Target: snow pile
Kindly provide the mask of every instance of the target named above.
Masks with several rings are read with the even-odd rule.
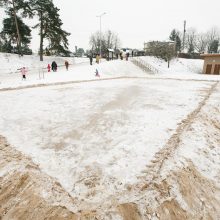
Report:
[[[141,57],[141,59],[152,65],[154,67],[160,71],[158,72],[165,73],[169,73],[182,74],[189,73],[187,74],[198,73],[202,73],[203,63],[205,61],[198,59],[189,59],[177,58],[173,59],[170,63],[170,68],[168,68],[168,63],[161,59],[151,56],[143,56],[145,57]]]
[[[88,60],[86,58],[82,58],[64,57],[54,57],[44,56],[44,61],[41,62],[38,55],[25,55],[21,57],[15,54],[4,53],[0,53],[1,66],[0,67],[0,73],[1,75],[7,73],[16,73],[19,68],[26,67],[31,71],[38,68],[46,68],[49,63],[50,65],[53,61],[57,62],[58,66],[63,66],[66,59],[70,64],[81,63],[85,62]]]
[[[139,58],[152,66],[158,70],[159,72],[156,76],[160,77],[161,78],[184,79],[189,80],[202,80],[215,81],[219,81],[220,79],[220,75],[214,75],[202,74],[203,64],[204,60],[194,59],[190,59],[176,58],[172,60],[170,64],[170,68],[168,68],[168,63],[161,59],[155,57],[149,56],[145,56]]]
[[[5,67],[7,69],[0,69],[0,88],[8,88],[23,87],[31,85],[46,84],[68,82],[87,80],[95,80],[100,78],[95,77],[95,71],[97,68],[102,80],[103,79],[119,77],[146,76],[146,74],[140,69],[130,62],[118,60],[108,62],[104,60],[99,64],[95,64],[95,63],[91,66],[88,58],[69,58],[70,64],[69,71],[67,71],[63,65],[66,58],[62,58],[46,57],[44,62],[37,61],[35,56],[25,56],[22,58],[17,57],[19,56],[12,55],[12,57],[8,60],[4,58],[2,62],[2,67]],[[18,67],[22,67],[25,63],[28,68],[27,80],[22,82],[21,78],[21,73],[17,69]],[[58,65],[58,72],[49,72],[48,74],[46,67],[48,62],[51,63],[54,59]],[[8,66],[11,65],[10,69]]]
[[[159,70],[159,74],[153,75],[146,74],[139,67],[135,66],[132,62],[123,60],[124,61],[118,60],[108,62],[104,60],[99,64],[95,64],[95,61],[90,67],[88,58],[76,58],[54,57],[44,57],[44,61],[40,62],[38,56],[34,55],[30,56],[18,57],[17,55],[0,53],[1,62],[0,73],[0,89],[6,88],[10,88],[41,85],[66,82],[70,82],[86,80],[96,80],[95,73],[97,68],[102,80],[105,79],[119,77],[145,77],[152,78],[150,77],[187,79],[206,80],[220,80],[220,76],[216,75],[197,74],[202,70],[203,60],[177,59],[172,60],[169,70],[167,67],[167,63],[160,59],[148,56],[137,58],[143,60]],[[48,73],[46,68],[48,63],[50,63],[55,60],[58,65],[58,71]],[[21,80],[21,75],[18,69],[24,66],[28,68],[28,73],[26,82]],[[68,60],[70,64],[69,71],[66,71],[64,65],[65,60]]]

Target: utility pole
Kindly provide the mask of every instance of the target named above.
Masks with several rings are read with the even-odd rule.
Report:
[[[184,25],[183,38],[183,43],[182,50],[184,53],[185,45],[185,41],[186,27],[186,20],[184,20]]]
[[[17,33],[17,44],[18,50],[20,55],[23,56],[22,50],[21,47],[21,41],[19,29],[18,24],[17,17],[16,13],[14,0],[12,0],[13,10],[13,11],[15,22]]]
[[[101,51],[101,39],[102,31],[101,27],[102,29],[101,24],[101,20],[102,16],[103,16],[107,13],[103,12],[105,13],[101,13],[103,14],[96,16],[99,17],[100,21],[100,31],[99,36],[100,46],[99,50],[100,48],[100,55],[99,53],[100,56],[100,60],[102,56]]]

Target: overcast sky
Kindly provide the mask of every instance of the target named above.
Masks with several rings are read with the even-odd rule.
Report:
[[[183,21],[187,20],[187,27],[194,27],[200,32],[204,32],[214,26],[220,27],[220,0],[167,0],[154,0],[150,1],[146,0],[54,0],[55,5],[60,9],[60,14],[64,24],[62,28],[71,33],[69,40],[71,51],[76,46],[85,48],[85,49],[89,47],[89,38],[91,34],[99,29],[99,20],[96,16],[104,12],[107,14],[102,17],[102,29],[104,31],[109,29],[117,33],[122,43],[122,47],[143,48],[143,43],[150,40],[163,40],[167,39],[172,29],[176,28],[183,32]],[[31,47],[35,50],[38,48],[38,40],[35,36]]]

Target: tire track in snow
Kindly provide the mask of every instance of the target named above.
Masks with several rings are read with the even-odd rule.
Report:
[[[147,170],[144,172],[148,174],[143,176],[143,177],[146,181],[145,180],[145,185],[149,185],[153,183],[156,179],[160,177],[159,175],[163,166],[165,161],[172,157],[175,151],[179,146],[179,144],[181,141],[181,135],[187,130],[203,107],[204,106],[205,106],[207,101],[216,88],[219,83],[217,82],[212,85],[210,89],[207,90],[207,93],[202,101],[198,104],[197,108],[193,111],[184,119],[180,122],[175,132],[169,139],[165,145],[160,151],[156,153],[154,157],[151,161],[149,165],[147,166]]]

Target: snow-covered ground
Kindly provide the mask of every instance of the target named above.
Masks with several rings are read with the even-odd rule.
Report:
[[[163,78],[186,79],[207,80],[220,80],[220,76],[218,75],[211,75],[202,74],[204,60],[198,59],[188,59],[178,58],[171,60],[169,69],[168,67],[168,63],[161,59],[155,57],[149,56],[143,56],[145,57],[140,57],[140,59],[148,63],[158,70],[158,76]]]
[[[38,79],[38,73],[30,71],[27,77],[27,81],[21,81],[21,76],[2,72],[0,88],[13,88],[31,85],[81,81],[77,83],[20,89],[9,91],[3,89],[0,93],[0,135],[5,136],[12,147],[33,160],[42,171],[57,181],[74,200],[73,211],[78,212],[82,210],[97,210],[110,213],[108,219],[122,220],[110,211],[112,207],[124,204],[137,203],[140,211],[144,217],[134,219],[159,219],[157,214],[150,210],[173,199],[178,202],[180,210],[184,209],[188,216],[192,213],[200,213],[200,203],[205,201],[213,199],[212,204],[218,211],[217,201],[207,195],[198,202],[198,207],[190,209],[191,200],[186,196],[195,193],[184,185],[182,190],[179,182],[188,183],[182,176],[175,180],[179,168],[188,172],[186,176],[193,174],[187,170],[198,170],[199,174],[194,171],[192,179],[203,179],[202,183],[212,181],[212,192],[217,195],[216,187],[220,187],[220,180],[217,176],[220,172],[219,156],[219,107],[219,85],[212,79],[219,80],[218,76],[207,76],[199,74],[197,70],[202,67],[202,62],[180,59],[172,62],[170,70],[165,67],[166,63],[152,57],[141,57],[161,71],[158,75],[148,75],[131,62],[121,61],[103,62],[99,65],[90,66],[88,62],[76,61],[67,72],[62,66],[56,73],[45,73],[45,79]],[[159,212],[161,216],[168,212],[163,219],[168,219],[169,209],[175,219],[192,219],[179,211],[175,215],[169,205]],[[2,177],[15,168],[13,163],[0,173]],[[94,76],[94,68],[99,68],[102,81]],[[43,198],[47,197],[47,190],[40,192]],[[211,207],[207,201],[207,208],[201,207],[203,211]],[[146,206],[151,214],[148,218]],[[213,210],[210,216],[217,216]],[[155,191],[159,187],[160,195]],[[193,166],[186,168],[190,162]],[[203,189],[197,187],[201,194]],[[166,186],[165,179],[170,186]],[[129,205],[125,210],[129,212]],[[163,186],[157,187],[162,182]]]
[[[9,142],[17,149],[32,157],[37,164],[48,174],[58,179],[68,192],[74,196],[82,199],[89,195],[91,184],[96,188],[96,195],[89,199],[91,203],[103,201],[108,197],[114,195],[116,191],[121,191],[129,184],[134,184],[141,173],[157,151],[164,145],[179,123],[186,115],[196,107],[203,97],[203,91],[210,87],[210,83],[186,82],[176,82],[160,80],[140,79],[135,80],[104,81],[46,88],[38,88],[0,93],[0,133],[8,138]]]
[[[47,65],[52,63],[52,61],[56,61],[59,67],[60,66],[64,66],[64,63],[66,59],[71,65],[76,64],[88,62],[88,58],[84,58],[64,57],[58,57],[44,56],[44,61],[40,61],[38,55],[25,55],[21,57],[16,54],[2,53],[0,53],[1,66],[0,67],[0,73],[14,73],[18,71],[16,70],[24,66],[31,70],[32,72],[34,69],[41,68],[47,68]]]
[[[7,68],[5,69],[0,69],[0,88],[9,88],[24,87],[29,85],[33,85],[55,83],[67,82],[87,80],[93,80],[98,78],[95,75],[95,71],[97,68],[102,79],[117,77],[147,76],[144,73],[130,62],[123,61],[119,61],[107,62],[104,59],[99,65],[95,64],[95,59],[92,66],[89,65],[89,58],[69,58],[70,66],[67,72],[64,66],[64,61],[68,58],[62,58],[44,57],[45,61],[42,63],[36,59],[40,58],[33,56],[27,56],[20,58],[15,55],[10,55],[9,60],[5,59],[2,59],[2,66]],[[54,59],[58,65],[58,72],[50,72],[48,73],[46,69],[41,69],[46,67],[47,63],[51,63]],[[22,82],[21,73],[17,69],[22,67],[23,66],[28,68],[27,80]],[[6,56],[0,53],[1,58]],[[7,67],[9,64],[10,68]]]
[[[220,80],[220,76],[214,75],[209,75],[201,74],[203,65],[203,60],[198,60],[182,59],[180,58],[172,60],[169,69],[167,67],[167,63],[160,59],[147,56],[138,58],[148,63],[154,67],[159,71],[157,75],[150,75],[145,73],[129,61],[128,62],[119,60],[108,62],[104,60],[98,65],[93,62],[94,65],[90,66],[88,58],[76,58],[54,57],[44,57],[44,61],[40,63],[38,55],[19,57],[17,55],[0,53],[1,64],[0,71],[0,89],[7,88],[25,87],[32,85],[37,85],[68,82],[98,79],[95,76],[95,70],[98,69],[102,79],[105,79],[119,77],[141,77],[158,78],[189,79],[215,81]],[[48,63],[51,63],[54,59],[58,65],[58,71],[48,73],[46,68]],[[20,71],[17,70],[23,66],[28,68],[27,80],[22,82]],[[65,60],[68,60],[70,64],[69,71],[66,71],[64,65]]]

